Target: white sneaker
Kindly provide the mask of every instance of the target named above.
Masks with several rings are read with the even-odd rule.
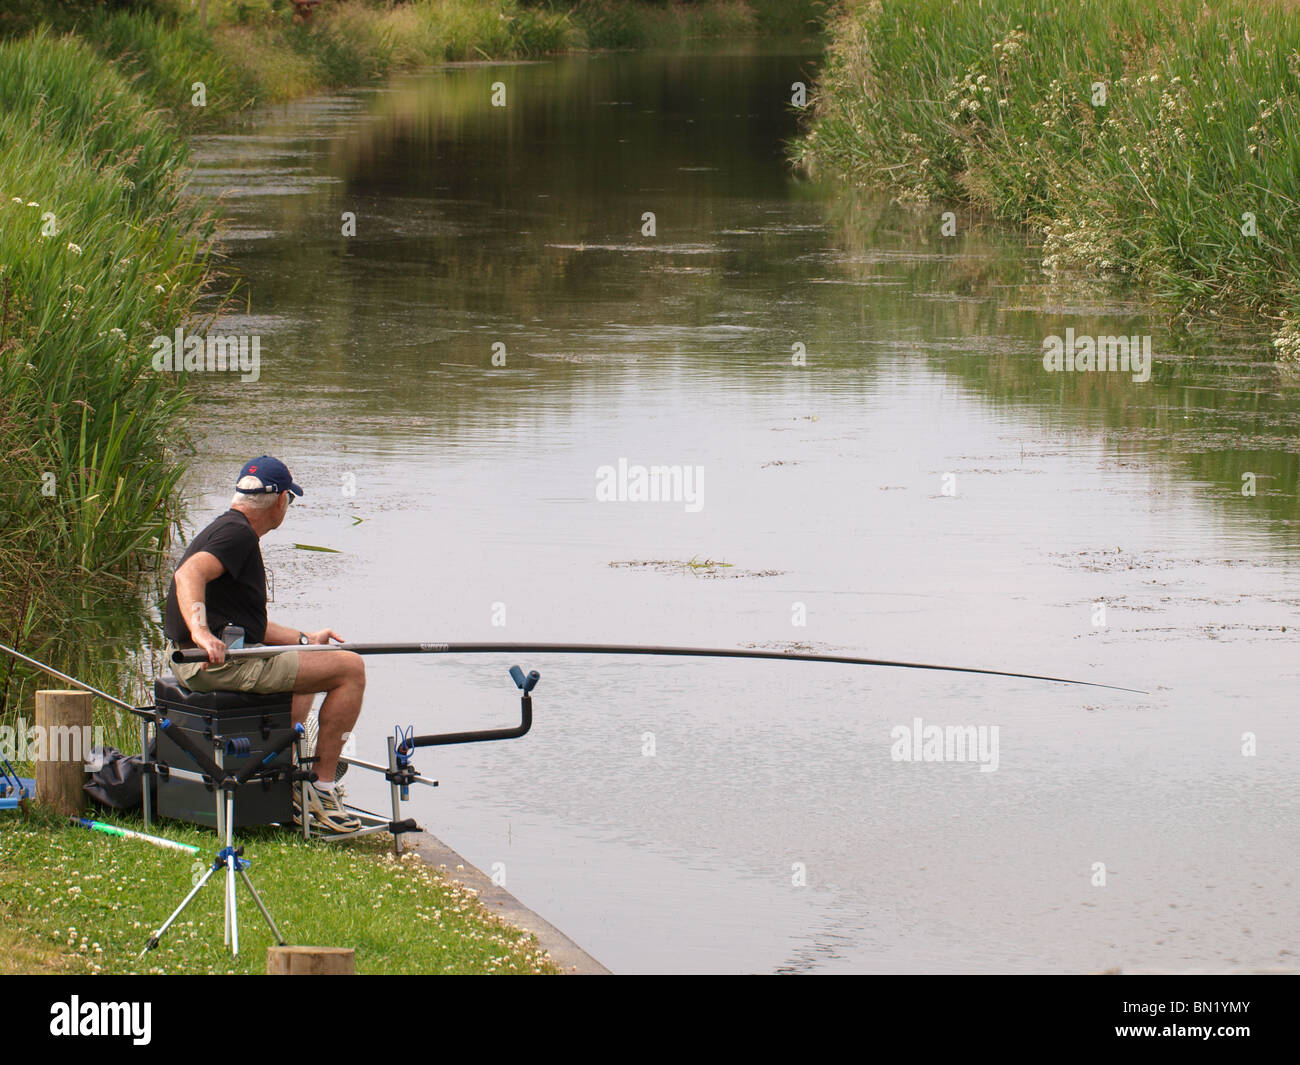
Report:
[[[355,832],[362,827],[360,820],[346,810],[343,804],[343,793],[341,788],[325,789],[308,783],[308,804],[313,828],[336,834],[345,834]],[[297,790],[295,788],[295,813],[299,814]]]

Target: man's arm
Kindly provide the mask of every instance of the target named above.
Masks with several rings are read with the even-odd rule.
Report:
[[[292,645],[300,643],[300,630],[295,629],[274,623],[268,620],[265,633],[265,643],[269,645]],[[338,642],[344,642],[342,637],[329,629],[325,629],[314,632],[305,633],[311,644],[327,644],[332,639]]]
[[[269,645],[286,645],[299,643],[299,630],[275,623],[268,620],[266,625],[264,642]]]
[[[194,643],[207,652],[209,663],[219,666],[225,659],[226,646],[208,628],[206,610],[206,585],[221,576],[224,571],[223,565],[217,557],[209,552],[199,551],[186,560],[176,571],[174,579],[178,608]]]

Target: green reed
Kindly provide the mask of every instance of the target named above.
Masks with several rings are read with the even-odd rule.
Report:
[[[0,527],[0,639],[22,638],[41,614],[38,604],[67,581],[116,580],[129,587],[132,575],[156,561],[179,514],[173,490],[182,471],[176,448],[186,393],[174,376],[153,371],[150,341],[186,320],[208,274],[204,256],[212,227],[202,208],[181,194],[188,148],[179,130],[147,104],[130,82],[82,42],[39,32],[31,38],[0,43],[0,437],[0,470],[5,486]]]
[[[1126,279],[1147,285],[1191,319],[1260,316],[1273,325],[1279,355],[1300,356],[1300,223],[1300,22],[1287,4],[1231,1],[1211,6],[1188,0],[1083,0],[1066,6],[1047,0],[919,0],[853,5],[835,22],[828,64],[816,94],[810,128],[794,154],[804,165],[854,181],[888,187],[903,201],[936,207],[971,205],[1033,227],[1045,240],[1045,267]]]

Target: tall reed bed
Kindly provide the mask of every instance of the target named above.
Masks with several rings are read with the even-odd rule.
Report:
[[[279,99],[321,87],[350,84],[434,62],[536,56],[592,48],[630,48],[678,45],[690,40],[766,33],[806,37],[816,29],[826,0],[663,0],[496,0],[490,4],[481,0],[326,0],[307,23],[293,22],[287,4],[265,0],[209,0],[213,44],[224,60],[247,82],[257,86],[261,99]],[[174,0],[176,18],[189,18],[188,4]]]
[[[743,0],[715,0],[709,3],[672,3],[650,4],[633,0],[579,0],[571,5],[573,18],[581,27],[591,48],[619,49],[675,46],[696,39],[755,35],[758,31],[758,22],[753,6]]]
[[[1149,285],[1191,319],[1262,315],[1273,323],[1278,357],[1300,359],[1300,20],[1289,3],[1230,0],[1210,6],[1195,0],[957,0],[876,0],[852,5],[833,23],[831,52],[814,100],[813,119],[795,155],[809,169],[890,188],[904,201],[944,205],[971,204],[1036,228],[1045,239],[1045,267],[1115,276]]]
[[[306,23],[293,20],[289,4],[258,0],[219,3],[211,0],[209,7],[210,31],[199,44],[214,52],[236,74],[242,89],[261,101],[285,99],[322,88],[363,83],[397,71],[445,61],[538,56],[586,47],[586,37],[566,11],[523,6],[516,0],[411,0],[402,4],[376,0],[327,0]],[[171,20],[189,34],[198,25],[188,4],[175,3]],[[118,18],[127,27],[147,21],[137,14]],[[153,49],[136,49],[141,54],[154,55]],[[192,45],[181,54],[195,51]]]
[[[221,39],[203,28],[189,7],[175,11],[96,11],[77,25],[78,35],[131,79],[135,88],[157,107],[164,110],[168,120],[187,130],[228,118],[251,106],[264,96],[263,77],[254,62],[235,62],[229,53],[246,54],[233,43],[226,50],[219,46]],[[267,76],[276,77],[281,71],[269,57],[262,68]],[[196,98],[196,85],[203,87],[201,95]]]
[[[57,592],[82,581],[116,579],[127,589],[133,575],[156,560],[178,515],[174,489],[181,470],[176,447],[186,395],[176,380],[151,368],[151,338],[174,329],[189,315],[206,277],[205,250],[212,228],[201,207],[180,192],[188,145],[170,121],[154,112],[124,76],[76,39],[39,32],[31,38],[0,44],[0,474],[6,489],[0,509],[0,639],[21,641],[49,612]]]
[[[534,10],[511,0],[488,4],[472,0],[415,0],[398,4],[376,0],[328,0],[306,23],[295,21],[288,3],[255,2],[231,3],[209,2],[208,29],[202,29],[192,5],[158,0],[159,12],[98,13],[81,22],[79,29],[101,52],[141,74],[143,86],[157,99],[170,101],[195,81],[205,81],[209,107],[201,115],[177,101],[181,119],[218,117],[256,103],[288,99],[325,88],[366,83],[396,71],[444,61],[537,56],[585,47],[586,37],[564,11]]]

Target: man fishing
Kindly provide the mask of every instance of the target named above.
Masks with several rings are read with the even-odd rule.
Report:
[[[164,623],[165,633],[175,649],[201,648],[207,655],[207,662],[172,664],[179,682],[196,692],[223,690],[256,693],[292,692],[292,722],[305,722],[316,692],[327,693],[320,711],[315,770],[318,780],[307,787],[309,807],[314,825],[331,832],[344,833],[360,829],[360,821],[346,811],[335,775],[345,737],[359,717],[365,685],[364,659],[353,652],[342,650],[301,655],[292,651],[261,658],[227,659],[226,626],[242,628],[246,645],[303,645],[342,642],[342,636],[327,628],[309,634],[268,620],[265,571],[259,539],[282,524],[293,499],[304,494],[282,461],[263,455],[243,465],[229,509],[204,528],[189,544],[168,587]],[[300,818],[298,793],[295,788],[295,815]]]

